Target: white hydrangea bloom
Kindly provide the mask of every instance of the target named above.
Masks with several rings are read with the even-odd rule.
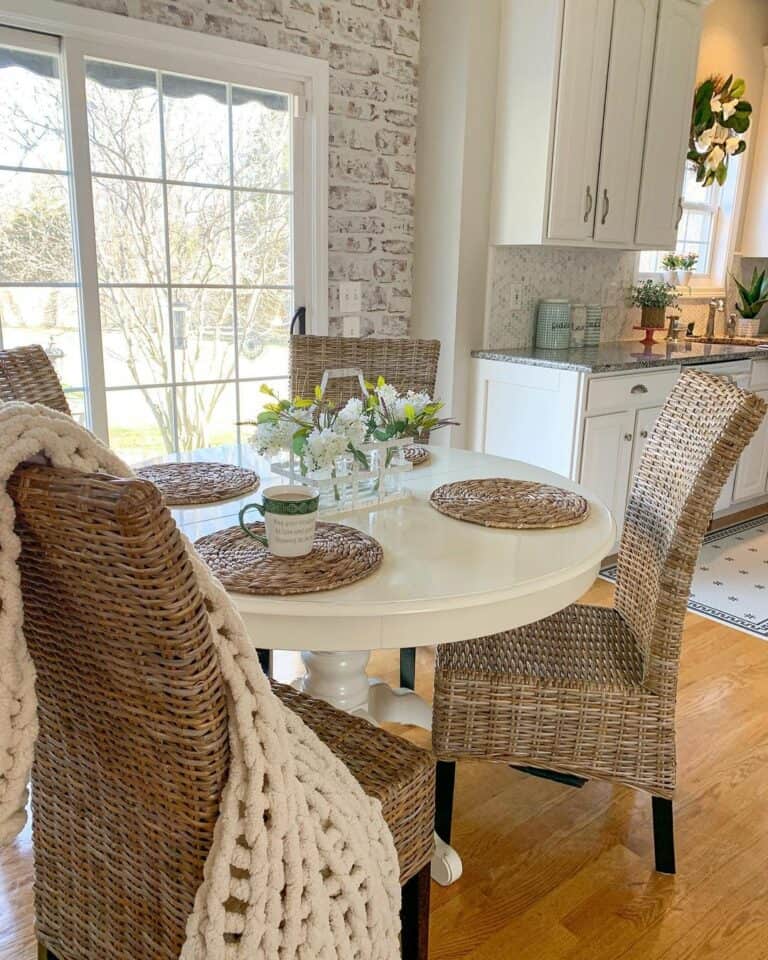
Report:
[[[328,428],[320,430],[316,428],[308,435],[303,458],[306,468],[311,471],[331,468],[334,464],[335,460],[346,451],[349,441],[344,434]]]
[[[375,389],[376,394],[384,404],[388,410],[392,410],[394,405],[397,401],[398,395],[396,388],[390,384],[385,384],[382,386],[377,386]]]
[[[270,458],[276,457],[283,451],[290,449],[293,435],[297,428],[295,424],[282,420],[274,422],[260,423],[256,428],[250,439],[251,444],[260,455]]]

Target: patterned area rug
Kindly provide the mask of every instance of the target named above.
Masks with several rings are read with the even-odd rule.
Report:
[[[691,611],[763,639],[768,639],[768,514],[712,532],[706,536],[694,577],[688,607]],[[616,566],[612,565],[601,570],[600,577],[612,582],[616,581]]]

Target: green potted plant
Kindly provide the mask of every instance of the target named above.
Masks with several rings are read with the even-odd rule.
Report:
[[[690,284],[692,273],[699,258],[698,254],[693,252],[689,252],[678,256],[679,277],[679,281],[682,286],[689,286]]]
[[[653,331],[664,327],[666,309],[677,302],[676,294],[674,286],[664,281],[655,281],[648,279],[633,287],[631,291],[631,305],[641,308],[641,323],[639,329],[646,329],[646,336],[642,342],[646,345],[654,344]]]
[[[757,318],[762,308],[768,301],[768,280],[765,269],[759,273],[755,267],[749,285],[745,286],[731,273],[732,278],[738,289],[740,297],[740,302],[736,303],[735,307],[743,319],[742,334],[748,336],[754,336],[757,331]]]
[[[679,283],[678,270],[680,266],[680,258],[674,253],[666,253],[662,259],[664,281],[671,286],[675,286]]]

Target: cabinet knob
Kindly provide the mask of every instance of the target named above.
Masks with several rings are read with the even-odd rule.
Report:
[[[625,433],[624,436],[624,440],[627,442],[631,442],[633,438],[633,434],[631,433]]]
[[[608,192],[606,187],[604,190],[603,201],[603,209],[601,221],[601,225],[605,225],[609,212],[610,207],[609,200]]]
[[[648,435],[648,431],[643,429],[640,433],[640,437],[643,439],[647,439]]]
[[[635,395],[640,394],[644,394],[648,393],[648,388],[643,384],[635,384],[631,389],[631,394]]]
[[[591,193],[590,185],[587,185],[586,190],[585,205],[584,222],[586,223],[592,210],[593,206],[593,197]]]

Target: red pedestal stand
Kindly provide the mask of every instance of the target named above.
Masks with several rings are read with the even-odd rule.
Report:
[[[643,340],[639,341],[643,346],[650,346],[656,344],[657,342],[654,338],[654,334],[657,330],[661,330],[662,328],[635,326],[633,329],[645,331],[645,336]]]

